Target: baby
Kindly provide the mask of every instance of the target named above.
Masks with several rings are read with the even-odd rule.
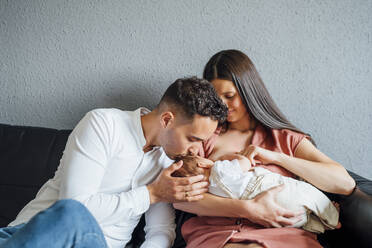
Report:
[[[244,200],[253,198],[259,194],[273,187],[284,184],[285,188],[276,195],[276,200],[278,204],[287,209],[295,211],[303,208],[305,213],[301,221],[295,224],[293,227],[301,227],[306,230],[316,233],[323,233],[325,230],[339,228],[338,222],[339,212],[330,200],[320,190],[308,183],[301,181],[275,173],[261,167],[252,167],[249,159],[242,155],[236,154],[232,154],[221,158],[226,160],[212,161],[205,158],[194,156],[188,156],[180,158],[186,166],[174,172],[171,176],[182,177],[200,174],[203,170],[198,167],[198,163],[210,164],[213,163],[211,170],[204,170],[204,174],[209,181],[209,192],[218,196]],[[192,171],[187,171],[183,168],[192,168]]]

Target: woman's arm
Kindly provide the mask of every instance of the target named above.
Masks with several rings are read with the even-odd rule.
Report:
[[[283,167],[309,182],[320,189],[327,192],[346,195],[351,194],[355,186],[355,182],[351,176],[349,175],[344,167],[331,159],[320,151],[307,139],[303,139],[298,145],[293,158],[284,154],[280,154],[277,164]]]
[[[174,203],[173,206],[177,209],[184,211],[193,213],[202,216],[219,216],[228,217],[245,218],[255,223],[260,224],[266,227],[279,227],[292,225],[301,220],[302,211],[289,211],[276,204],[274,198],[277,193],[283,189],[283,186],[278,186],[260,194],[251,200],[242,200],[219,197],[205,192],[203,199],[195,202],[190,202]]]
[[[217,216],[234,217],[238,218],[242,217],[244,210],[245,206],[244,202],[239,200],[227,198],[219,197],[208,193],[203,194],[203,199],[195,202],[186,202],[174,203],[173,206],[177,209],[187,212],[193,213],[202,216]],[[213,211],[211,211],[211,206],[213,206]]]
[[[320,151],[307,139],[303,139],[298,145],[293,157],[287,155],[283,153],[274,152],[256,146],[250,145],[244,153],[250,160],[254,166],[256,160],[259,160],[264,163],[271,163],[279,165],[324,191],[332,193],[347,195],[351,193],[355,186],[355,182],[342,165],[332,160]]]

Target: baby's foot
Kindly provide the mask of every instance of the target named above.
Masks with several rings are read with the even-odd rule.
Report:
[[[340,212],[340,204],[334,201],[332,201],[333,205],[334,205],[338,212]],[[337,229],[341,228],[341,224],[339,221],[337,225],[335,228]]]
[[[340,210],[340,206],[339,203],[338,203],[334,201],[332,201],[333,204],[339,213]]]

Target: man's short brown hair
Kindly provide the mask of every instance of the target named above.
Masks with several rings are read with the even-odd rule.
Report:
[[[159,108],[165,103],[178,109],[187,117],[191,119],[197,114],[203,116],[208,116],[213,120],[217,120],[220,125],[226,121],[228,111],[227,107],[218,96],[213,86],[209,81],[195,77],[191,77],[189,78],[184,78],[178,79],[167,88],[158,105]]]

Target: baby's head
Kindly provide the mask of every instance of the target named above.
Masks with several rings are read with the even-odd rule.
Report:
[[[179,157],[176,159],[177,161],[182,160],[183,164],[181,168],[176,171],[172,172],[172,176],[177,177],[183,177],[194,176],[202,174],[207,178],[209,178],[210,170],[208,169],[199,167],[198,164],[211,165],[213,165],[213,161],[199,156],[181,156],[183,157]]]

